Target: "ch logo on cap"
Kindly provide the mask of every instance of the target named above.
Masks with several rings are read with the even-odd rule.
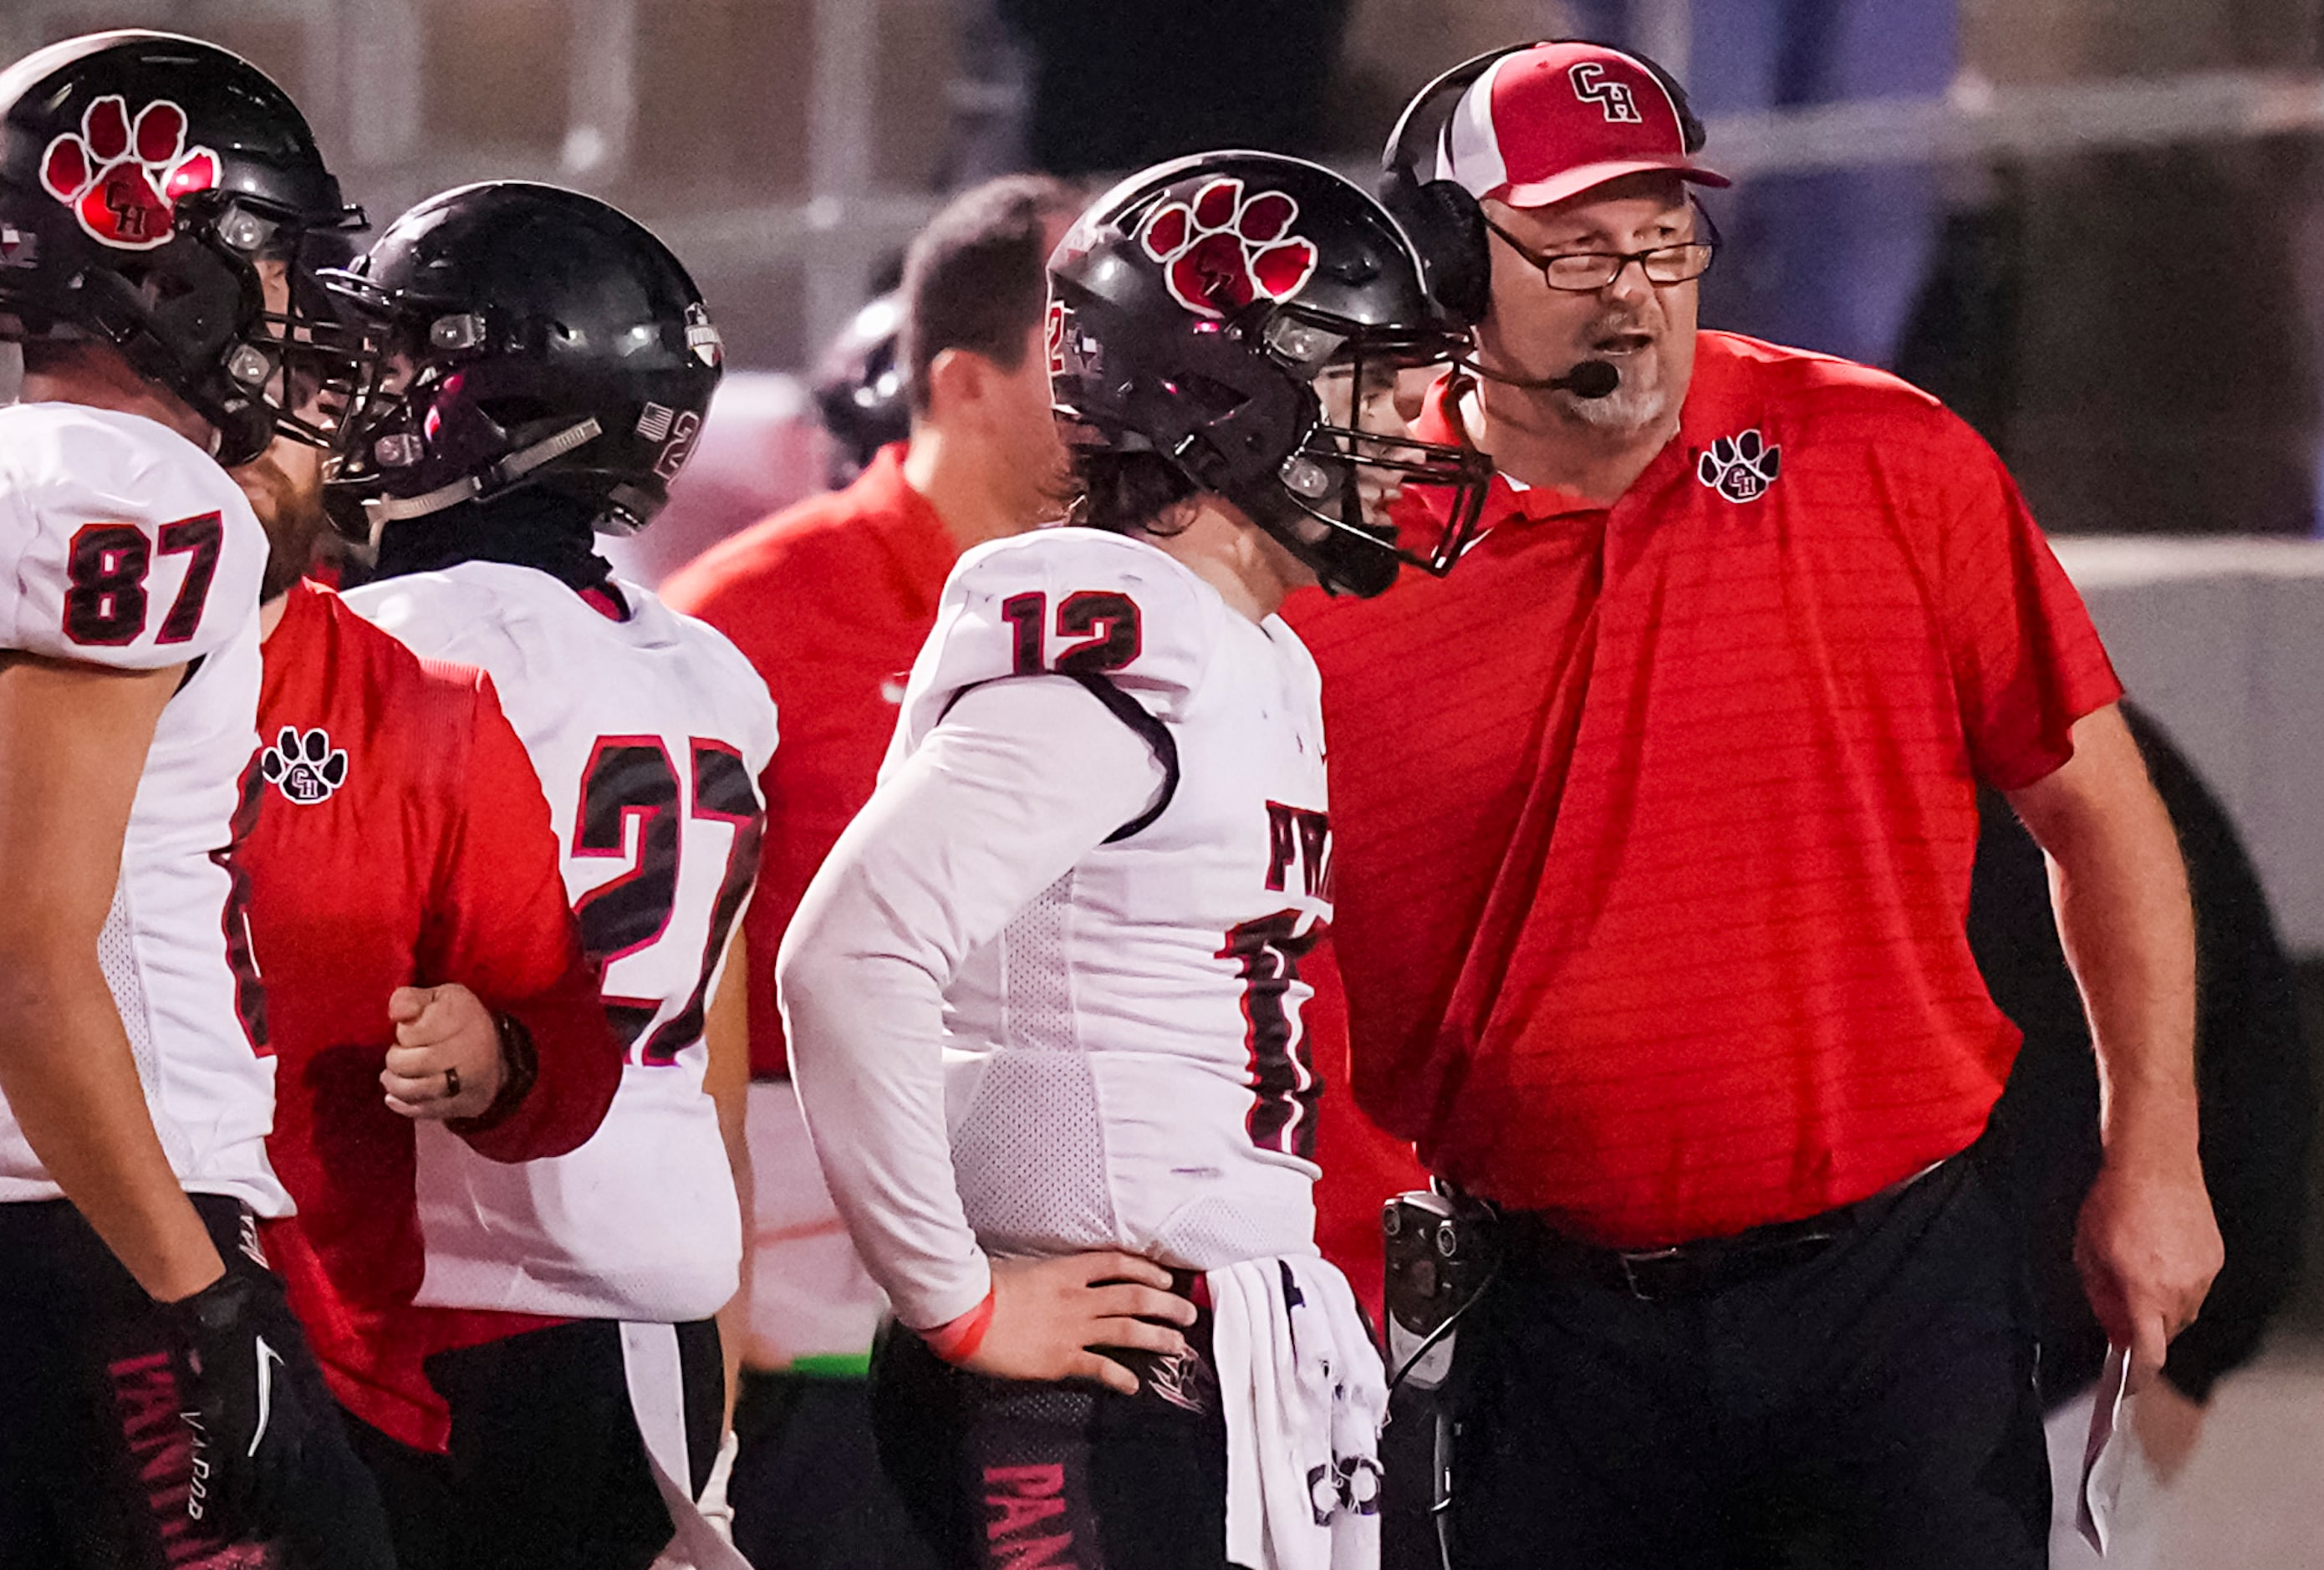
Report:
[[[1598,61],[1582,61],[1571,66],[1567,76],[1579,101],[1599,105],[1608,123],[1644,124],[1628,85],[1605,79],[1605,66]]]

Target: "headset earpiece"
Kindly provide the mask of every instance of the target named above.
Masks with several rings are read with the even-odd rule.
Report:
[[[1488,235],[1480,208],[1469,191],[1449,180],[1422,180],[1416,170],[1421,151],[1413,144],[1424,132],[1433,138],[1442,126],[1429,122],[1426,112],[1441,98],[1456,98],[1502,58],[1536,47],[1530,42],[1485,51],[1442,73],[1416,94],[1399,117],[1385,148],[1377,194],[1382,205],[1396,217],[1418,252],[1431,298],[1462,328],[1472,327],[1483,318],[1489,300],[1490,263]]]
[[[1486,51],[1441,74],[1417,92],[1397,120],[1383,152],[1381,175],[1375,194],[1399,223],[1419,254],[1429,292],[1440,308],[1465,328],[1481,321],[1489,302],[1490,258],[1489,236],[1480,205],[1463,187],[1446,180],[1422,180],[1417,171],[1424,133],[1430,140],[1442,134],[1443,123],[1428,113],[1440,99],[1459,97],[1502,58],[1540,47],[1531,41]],[[1656,61],[1633,50],[1618,51],[1647,70],[1666,93],[1678,119],[1683,150],[1689,156],[1700,151],[1708,138],[1704,125],[1691,109],[1684,88]],[[1588,42],[1592,41],[1558,39],[1541,42]]]
[[[1448,180],[1416,180],[1407,170],[1382,175],[1378,194],[1381,203],[1400,224],[1420,257],[1423,277],[1432,299],[1462,328],[1472,327],[1484,317],[1489,300],[1490,266],[1488,234],[1480,205],[1465,189]]]

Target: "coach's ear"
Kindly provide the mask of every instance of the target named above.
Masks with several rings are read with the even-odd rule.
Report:
[[[974,350],[953,346],[938,352],[930,362],[927,373],[927,419],[939,426],[957,420],[964,411],[982,405],[992,396],[997,383],[1007,375],[992,360]]]

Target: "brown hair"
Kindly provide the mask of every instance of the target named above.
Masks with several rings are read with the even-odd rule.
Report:
[[[1084,204],[1073,187],[1047,176],[1016,174],[966,189],[947,204],[913,240],[906,257],[901,290],[904,306],[899,344],[911,409],[917,415],[927,410],[929,367],[938,354],[952,347],[973,352],[1012,372],[1021,365],[1027,334],[1041,321],[1047,300],[1047,230],[1052,221],[1077,215]]]
[[[1200,489],[1175,463],[1152,451],[1068,446],[1073,458],[1065,494],[1058,498],[1066,507],[1066,523],[1120,533],[1165,536],[1182,531],[1186,521],[1176,516],[1181,504]]]

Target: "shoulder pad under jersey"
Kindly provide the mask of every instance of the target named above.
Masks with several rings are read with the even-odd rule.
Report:
[[[904,752],[918,746],[963,690],[1008,677],[1054,674],[1102,677],[1132,696],[1166,724],[1180,716],[1197,687],[1228,609],[1214,590],[1164,551],[1144,542],[1098,529],[1047,528],[977,547],[962,557],[945,586],[934,628],[913,666],[896,741]]]
[[[174,432],[142,417],[60,402],[0,408],[0,649],[126,670],[164,669],[208,654],[248,631],[255,614],[268,550],[263,532],[237,485],[205,454]]]
[[[779,745],[779,714],[766,681],[724,632],[699,618],[670,608],[653,592],[624,579],[619,581],[620,593],[632,605],[666,619],[684,646],[693,672],[688,683],[697,698],[714,705],[727,728],[724,737],[739,748],[754,780],[764,769]]]

